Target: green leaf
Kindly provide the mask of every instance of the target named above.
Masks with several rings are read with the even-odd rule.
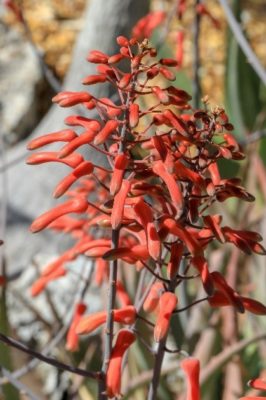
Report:
[[[262,83],[239,46],[231,30],[228,34],[228,41],[226,66],[225,99],[226,107],[231,121],[234,125],[236,129],[236,135],[239,139],[243,139],[246,133],[253,131],[257,128],[258,116],[265,107],[266,104],[264,95],[261,89]],[[234,0],[232,6],[234,10],[236,18],[239,22],[241,13],[240,0]]]

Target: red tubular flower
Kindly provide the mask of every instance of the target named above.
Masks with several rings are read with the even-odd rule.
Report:
[[[70,167],[74,168],[78,166],[82,161],[84,161],[83,157],[79,154],[77,153],[73,153],[69,156],[62,159],[59,158],[59,153],[57,152],[42,152],[31,155],[27,159],[27,164],[32,165],[40,164],[48,162],[57,162],[62,163]]]
[[[199,242],[184,228],[178,224],[178,222],[174,220],[169,218],[165,218],[162,222],[162,227],[165,228],[170,233],[180,238],[187,247],[190,252],[194,255],[198,255],[202,254],[202,250]]]
[[[103,83],[107,81],[107,79],[106,75],[102,74],[100,75],[90,75],[83,79],[82,82],[85,85],[89,85],[99,83]]]
[[[164,338],[167,334],[169,329],[170,321],[172,313],[175,309],[177,304],[177,298],[175,294],[170,292],[166,292],[161,295],[161,296],[159,300],[159,309],[154,330],[154,339],[157,343],[158,342]]]
[[[149,313],[155,311],[159,303],[159,300],[163,292],[164,292],[164,288],[162,282],[157,282],[152,285],[152,286],[143,304],[143,310]]]
[[[121,392],[121,376],[122,372],[121,369],[122,365],[122,361],[124,354],[131,345],[135,341],[135,337],[134,333],[128,330],[124,329],[119,331],[117,338],[116,343],[112,351],[110,361],[108,367],[106,378],[107,391],[108,397],[112,398],[115,397],[120,396]]]
[[[184,247],[183,243],[180,243],[176,242],[171,245],[171,253],[170,260],[167,266],[167,272],[168,278],[172,280],[173,279],[175,278],[178,272],[183,253],[184,249]]]
[[[129,124],[131,128],[135,128],[138,125],[139,121],[139,105],[135,103],[132,103],[129,108]]]
[[[211,163],[208,167],[209,173],[210,171],[211,179],[212,181],[215,186],[220,184],[221,180],[220,174],[219,171],[217,164],[218,163]]]
[[[204,223],[211,229],[217,240],[218,240],[222,243],[226,242],[225,241],[225,236],[221,227],[220,226],[220,225],[222,218],[220,215],[212,215],[214,216],[209,215],[204,217],[203,216]]]
[[[245,309],[246,310],[254,314],[259,315],[266,315],[266,306],[264,305],[260,302],[256,300],[252,299],[243,296],[239,296]],[[226,295],[222,292],[218,290],[210,297],[208,299],[209,304],[213,307],[217,307],[228,306],[232,305],[232,303]]]
[[[179,160],[175,162],[175,173],[177,177],[181,180],[191,181],[192,182],[196,185],[198,185],[201,189],[205,189],[205,182],[203,178],[197,173],[193,171],[186,167],[179,161]]]
[[[87,161],[85,161],[81,163],[73,170],[73,172],[65,177],[57,186],[53,194],[55,198],[57,198],[63,195],[69,188],[69,187],[81,177],[85,175],[89,175],[93,172],[94,166],[93,164]]]
[[[110,248],[111,246],[111,240],[109,239],[104,238],[100,239],[94,239],[94,240],[89,237],[88,240],[86,240],[82,241],[75,246],[74,250],[76,254],[83,254],[92,249],[98,249],[102,247],[106,248]]]
[[[111,195],[115,195],[120,189],[122,183],[124,172],[128,165],[129,161],[126,155],[122,154],[116,155],[114,167],[115,168],[113,173],[110,185],[110,193]]]
[[[40,294],[46,287],[50,282],[59,278],[65,275],[67,273],[66,272],[65,268],[61,265],[61,266],[57,268],[52,272],[48,275],[42,276],[38,279],[35,282],[32,286],[31,289],[31,295],[34,297]]]
[[[163,75],[165,79],[172,81],[175,81],[176,79],[176,75],[171,71],[167,68],[163,67],[160,67],[159,70],[159,72]]]
[[[63,91],[65,92],[61,92],[52,98],[53,103],[57,103],[62,107],[69,107],[86,102],[90,101],[93,97],[87,92],[75,92]]]
[[[104,143],[109,137],[113,132],[115,132],[119,124],[117,120],[108,120],[103,129],[98,133],[94,140],[94,144],[97,145]]]
[[[101,129],[101,125],[99,121],[81,116],[77,115],[71,115],[73,116],[69,116],[64,120],[65,124],[69,125],[70,126],[78,126],[82,127],[86,130],[90,130],[90,129],[96,132],[97,132]]]
[[[166,16],[165,12],[159,11],[153,11],[155,12],[151,12],[139,20],[132,30],[132,34],[136,39],[141,41],[142,39],[149,38],[152,34],[154,30],[155,29],[163,22]]]
[[[248,382],[248,386],[252,388],[257,390],[261,390],[266,391],[266,382],[263,380],[259,378],[254,378],[256,379],[253,379]]]
[[[195,358],[190,357],[185,359],[181,361],[180,366],[184,372],[186,376],[187,382],[187,395],[186,400],[200,400],[200,395],[199,378],[200,366],[199,361]]]
[[[135,263],[137,260],[141,260],[146,261],[149,257],[149,253],[147,247],[144,245],[135,245],[130,248],[128,247],[119,247],[116,249],[109,250],[104,254],[103,258],[110,261],[112,260],[119,259],[119,258],[127,260],[129,263],[131,258],[132,259],[131,263]]]
[[[151,257],[155,259],[155,260],[159,258],[161,253],[161,246],[160,242],[159,237],[154,224],[152,212],[149,206],[142,200],[139,201],[139,202],[135,204],[134,209],[139,219],[139,221],[144,228],[144,229],[146,233],[148,250]]]
[[[169,104],[169,97],[167,93],[158,86],[154,86],[152,89],[153,92],[159,101],[163,104]]]
[[[48,144],[61,141],[64,142],[68,142],[74,139],[77,135],[73,130],[67,129],[66,129],[59,131],[44,135],[38,138],[36,138],[32,140],[28,143],[27,148],[30,150],[34,150],[38,148],[42,147]]]
[[[130,83],[132,78],[132,74],[130,73],[126,73],[120,80],[118,84],[118,86],[120,89],[124,89],[127,88]]]
[[[262,240],[262,238],[257,232],[247,231],[234,230],[228,227],[223,227],[222,230],[226,239],[226,241],[228,241],[234,244],[247,254],[251,254],[253,252],[252,251],[256,253],[261,255],[265,255],[266,253],[266,249],[259,243],[257,242]]]
[[[229,286],[224,278],[218,271],[215,271],[210,273],[211,276],[213,281],[214,286],[224,294],[228,299],[232,305],[236,308],[238,312],[242,313],[246,312],[242,301],[240,296]]]
[[[94,280],[96,285],[99,286],[103,283],[104,279],[107,279],[108,275],[108,262],[105,260],[101,258],[97,258],[97,260],[95,260],[95,271]]]
[[[128,180],[123,180],[122,183],[121,187],[119,191],[115,196],[114,198],[114,202],[111,217],[111,225],[113,229],[117,229],[121,224],[123,218],[125,201],[128,194],[130,190],[131,184]]]
[[[152,136],[151,138],[151,142],[152,144],[155,148],[159,154],[161,160],[165,162],[168,154],[168,150],[164,141],[160,136]]]
[[[60,159],[68,156],[81,146],[88,144],[89,144],[93,141],[97,134],[94,130],[90,129],[89,129],[71,141],[60,150],[59,155]]]
[[[83,334],[88,334],[90,333],[106,322],[107,316],[107,312],[103,311],[86,316],[80,319],[80,320],[76,327],[76,333],[80,335]],[[134,306],[128,306],[121,309],[117,309],[113,310],[113,315],[114,321],[119,323],[128,325],[134,323],[136,318],[136,310]]]
[[[100,51],[96,50],[94,50],[90,52],[87,58],[87,62],[88,61],[91,63],[100,63],[104,64],[108,62],[108,56],[104,53]]]
[[[116,283],[116,287],[117,295],[119,301],[122,308],[132,305],[132,302],[127,292],[126,291],[124,286],[122,282],[118,280]]]
[[[60,256],[54,261],[48,264],[44,269],[41,274],[41,277],[47,276],[56,271],[56,269],[62,266],[67,262],[72,260],[76,257],[75,256],[73,252],[73,249],[69,249]]]
[[[259,302],[259,301],[242,296],[240,296],[245,309],[250,312],[257,315],[266,315],[266,306]]]
[[[124,36],[121,35],[117,37],[116,40],[116,41],[119,46],[129,46],[129,44],[130,44],[128,39]]]
[[[193,265],[197,268],[200,274],[202,280],[203,286],[207,294],[212,295],[214,291],[214,284],[212,278],[212,276],[209,271],[207,262],[205,258],[201,256],[197,257],[193,257],[191,261]]]
[[[177,66],[177,61],[175,59],[169,58],[163,58],[159,60],[159,63],[162,65],[170,67],[174,67]]]
[[[184,52],[184,43],[185,35],[183,31],[181,30],[179,30],[176,35],[176,54],[177,66],[178,68],[182,68],[183,64]]]
[[[79,338],[76,332],[76,328],[81,318],[85,311],[86,311],[87,307],[84,303],[78,303],[75,308],[74,315],[66,337],[66,349],[73,352],[73,351],[77,351],[79,347]]]
[[[172,125],[177,131],[180,134],[185,137],[182,139],[186,139],[190,141],[188,133],[188,129],[184,121],[170,110],[169,111],[168,109],[163,112],[164,116],[169,120]]]
[[[178,184],[172,175],[168,173],[162,161],[158,161],[154,164],[153,169],[153,171],[163,180],[167,187],[172,200],[174,204],[178,209],[179,210],[181,210],[183,203],[183,197],[180,189]]]
[[[63,215],[70,213],[80,213],[85,212],[88,206],[87,200],[83,197],[78,197],[68,201],[62,204],[43,214],[35,220],[32,224],[30,228],[33,233],[39,232],[48,226],[52,222]]]

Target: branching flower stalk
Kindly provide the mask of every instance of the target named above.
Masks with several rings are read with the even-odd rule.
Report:
[[[154,341],[158,345],[154,363],[154,374],[147,399],[156,400],[158,386],[171,319],[201,301],[207,301],[211,307],[233,306],[240,313],[248,311],[258,314],[266,314],[266,307],[257,301],[242,296],[229,286],[221,273],[208,264],[206,250],[212,242],[231,243],[249,255],[252,251],[265,256],[266,251],[260,243],[263,238],[256,232],[235,229],[222,225],[222,215],[213,215],[211,207],[215,202],[223,202],[232,196],[250,202],[255,198],[243,188],[239,178],[224,179],[219,175],[218,159],[242,160],[244,156],[232,133],[233,128],[223,108],[194,110],[189,102],[191,98],[189,94],[174,86],[175,74],[171,68],[178,64],[172,59],[157,59],[157,53],[147,40],[140,42],[120,36],[116,39],[120,49],[119,53],[111,56],[96,50],[89,53],[88,61],[97,65],[97,74],[85,77],[83,85],[110,83],[117,90],[119,100],[116,104],[107,98],[96,98],[88,91],[74,92],[66,91],[54,96],[53,101],[63,107],[82,106],[84,110],[98,112],[99,119],[70,114],[65,120],[66,128],[60,131],[47,134],[30,142],[28,148],[33,150],[58,142],[65,143],[59,151],[44,151],[35,153],[28,158],[29,165],[50,162],[64,163],[71,171],[55,188],[54,197],[66,196],[67,200],[36,219],[30,227],[33,233],[47,228],[68,234],[73,238],[73,245],[56,260],[45,267],[31,289],[34,296],[42,292],[50,282],[67,274],[66,264],[82,256],[94,260],[94,283],[98,286],[108,284],[107,310],[85,315],[85,304],[78,306],[70,330],[74,350],[78,349],[77,336],[91,333],[99,327],[104,327],[105,341],[100,383],[99,398],[104,399],[120,396],[124,355],[141,333],[141,328],[132,329],[135,323],[152,325],[150,318],[154,319]],[[149,286],[148,280],[142,281],[145,297],[140,293],[141,309],[129,295],[126,289],[130,282],[120,280],[120,269],[125,271],[134,267],[137,273],[144,268],[154,283]],[[201,282],[207,296],[183,308],[178,308],[178,288],[193,282]],[[81,145],[98,151],[106,162],[97,165],[78,152]],[[190,379],[198,379],[198,362],[192,361],[184,364]],[[199,396],[198,382],[191,382],[189,400],[194,392]],[[114,335],[115,324],[127,326]],[[127,72],[121,69],[121,61],[128,67]],[[179,266],[182,261],[184,268],[181,274]],[[189,368],[197,368],[192,374]]]

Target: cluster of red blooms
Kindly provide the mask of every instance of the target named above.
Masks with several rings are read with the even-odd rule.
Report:
[[[108,279],[109,263],[117,262],[139,270],[146,268],[154,279],[143,305],[143,310],[147,313],[155,312],[154,340],[158,343],[166,338],[171,318],[178,309],[178,286],[188,279],[201,280],[211,307],[230,305],[241,313],[246,310],[258,314],[266,314],[266,307],[257,301],[242,296],[229,286],[220,272],[211,270],[205,257],[205,251],[208,245],[215,241],[232,243],[246,253],[266,254],[260,242],[262,238],[256,232],[236,230],[222,224],[222,216],[207,213],[213,202],[222,202],[232,197],[253,201],[254,197],[244,189],[237,178],[221,179],[217,163],[219,159],[243,159],[243,153],[230,131],[233,129],[223,109],[207,110],[192,110],[189,104],[190,96],[184,91],[172,85],[162,86],[161,81],[174,81],[175,75],[169,68],[176,66],[176,61],[172,59],[156,59],[156,51],[146,39],[142,43],[121,36],[116,39],[121,51],[117,54],[109,56],[99,51],[91,51],[87,61],[97,64],[97,73],[86,77],[83,81],[84,86],[108,82],[116,88],[119,100],[115,103],[107,98],[96,98],[87,90],[79,92],[61,92],[52,100],[64,108],[78,105],[99,115],[95,119],[73,114],[65,119],[66,129],[45,135],[30,142],[27,148],[34,150],[53,143],[65,142],[60,150],[35,153],[28,158],[28,164],[39,164],[49,162],[59,162],[69,166],[70,172],[55,188],[54,197],[67,196],[67,200],[36,219],[31,226],[32,233],[47,228],[70,234],[75,242],[72,247],[44,269],[40,277],[32,287],[32,294],[37,295],[52,281],[66,274],[65,264],[82,255],[95,260],[95,281],[99,286]],[[135,333],[129,328],[119,331],[112,351],[106,376],[107,394],[111,397],[120,394],[122,357],[135,339]],[[108,316],[106,311],[84,316],[86,306],[78,303],[67,340],[67,348],[74,351],[78,346],[78,335],[87,334],[106,322]],[[116,292],[120,307],[112,310],[113,321],[125,325],[134,324],[139,315],[121,281],[116,280]],[[105,160],[105,164],[97,165],[76,151],[82,146],[88,146],[99,152]],[[128,72],[123,72],[119,66],[121,61],[128,64]],[[180,268],[181,261],[185,267],[181,275]],[[187,398],[196,400],[196,394]],[[190,369],[185,362],[184,370]],[[198,374],[197,366],[193,376]]]
[[[135,38],[137,38],[139,42],[145,38],[150,38],[152,35],[155,29],[162,27],[165,22],[165,28],[169,30],[169,21],[174,17],[176,17],[178,21],[182,21],[185,13],[188,8],[187,0],[177,0],[175,10],[172,9],[168,12],[160,10],[154,11],[149,13],[139,20],[133,29],[132,33]],[[183,67],[185,33],[184,28],[176,30],[175,28],[175,33],[173,35],[175,43],[175,58],[177,62],[176,68],[179,69]],[[195,12],[199,15],[209,20],[215,29],[221,29],[220,21],[216,18],[204,3],[199,3],[195,8]]]

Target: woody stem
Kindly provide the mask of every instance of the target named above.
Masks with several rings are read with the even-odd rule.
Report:
[[[153,371],[153,375],[152,380],[150,384],[147,400],[156,400],[157,396],[157,391],[159,384],[161,372],[162,365],[165,352],[165,347],[167,339],[167,334],[159,343],[155,358],[155,362]]]
[[[108,398],[105,392],[106,388],[105,376],[107,371],[112,349],[113,329],[114,322],[113,319],[113,311],[115,304],[116,292],[117,270],[118,263],[116,259],[110,262],[109,284],[109,288],[107,310],[107,318],[105,334],[105,338],[104,355],[102,368],[101,372],[104,378],[99,384],[99,400],[104,400]],[[112,249],[118,248],[119,236],[119,229],[113,229],[112,232]]]

